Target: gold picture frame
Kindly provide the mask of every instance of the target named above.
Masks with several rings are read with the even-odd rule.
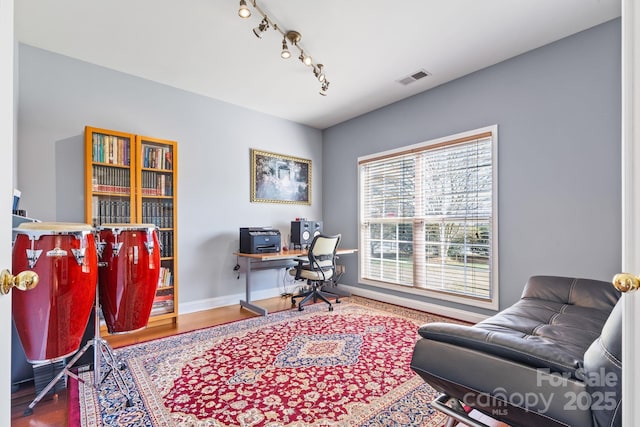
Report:
[[[311,205],[311,190],[312,164],[311,160],[253,149],[251,149],[251,202]]]

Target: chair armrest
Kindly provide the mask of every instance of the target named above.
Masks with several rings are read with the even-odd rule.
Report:
[[[308,265],[309,264],[309,260],[307,256],[303,256],[299,257],[293,258],[293,261],[295,261],[298,263],[292,268],[295,268],[295,275],[294,279],[296,280],[300,280],[302,279],[301,275],[301,271],[303,270],[304,265]]]

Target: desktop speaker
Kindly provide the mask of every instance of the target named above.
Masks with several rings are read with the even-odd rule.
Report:
[[[322,233],[322,221],[317,221],[300,220],[291,222],[291,244],[302,247],[308,247],[315,236]]]

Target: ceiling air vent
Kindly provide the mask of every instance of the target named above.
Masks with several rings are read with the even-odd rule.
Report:
[[[421,69],[416,72],[406,77],[399,80],[397,81],[403,85],[407,85],[423,78],[431,75],[432,74],[423,69]]]

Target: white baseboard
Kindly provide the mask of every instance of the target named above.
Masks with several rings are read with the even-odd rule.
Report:
[[[417,301],[413,299],[384,293],[352,286],[339,284],[339,289],[347,291],[354,295],[372,299],[379,301],[427,312],[434,314],[461,320],[473,323],[476,323],[485,319],[490,316],[488,316],[472,312],[421,301]]]
[[[466,321],[476,323],[487,318],[487,316],[472,312],[420,301],[352,286],[339,284],[339,289],[347,291],[354,295],[360,296],[405,307],[427,312],[434,314]],[[179,314],[186,314],[205,310],[239,304],[240,299],[245,299],[246,295],[242,292],[240,293],[179,304]],[[252,301],[275,297],[280,295],[282,291],[280,288],[273,288],[252,292]]]
[[[191,302],[179,303],[179,314],[187,314],[210,309],[239,304],[239,301],[246,299],[246,294],[243,292],[239,293],[215,298],[210,298]],[[254,291],[251,293],[252,301],[281,296],[282,288],[272,288],[258,291]]]

